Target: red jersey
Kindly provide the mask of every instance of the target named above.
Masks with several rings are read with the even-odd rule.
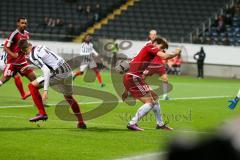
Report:
[[[13,58],[10,54],[8,54],[7,59],[7,63],[16,64],[16,65],[23,64],[27,63],[25,56],[26,55],[22,52],[21,51],[19,47],[18,46],[18,41],[22,39],[29,39],[29,32],[25,31],[24,32],[24,33],[19,32],[19,31],[17,28],[15,31],[11,33],[5,43],[5,47],[9,47],[12,52],[17,53],[19,54],[17,58]]]
[[[140,76],[142,75],[144,70],[147,68],[150,63],[154,58],[159,50],[152,44],[148,44],[144,46],[137,55],[132,59],[130,63],[130,67],[128,73],[134,74],[135,75]]]
[[[156,65],[164,65],[166,60],[161,58],[162,57],[157,56],[155,57],[154,58],[151,62],[151,64]]]

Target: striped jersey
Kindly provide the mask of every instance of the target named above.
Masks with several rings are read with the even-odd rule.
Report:
[[[46,47],[42,45],[37,46],[33,47],[31,52],[29,55],[29,59],[33,64],[34,65],[42,69],[44,80],[44,90],[48,90],[49,83],[51,75],[52,76],[57,75],[61,76],[62,75],[71,73],[71,67],[67,64],[63,58],[57,55],[57,54],[50,50]]]
[[[98,54],[94,48],[92,43],[90,42],[86,43],[88,42],[83,42],[82,44],[81,42],[80,49],[80,54],[83,59],[83,62],[89,62],[92,58],[94,53],[95,56],[98,56]]]
[[[43,65],[45,65],[52,71],[53,71],[60,67],[65,61],[64,59],[56,54],[52,51],[50,50],[46,47],[42,45],[37,46],[33,47],[32,51],[29,56],[29,60],[36,66],[40,68],[42,68]]]

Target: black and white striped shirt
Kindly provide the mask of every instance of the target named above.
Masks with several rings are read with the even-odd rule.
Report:
[[[32,51],[29,56],[29,60],[30,60],[32,64],[38,67],[43,71],[44,81],[44,90],[47,90],[49,85],[49,80],[52,75],[57,74],[62,74],[71,72],[71,67],[67,64],[63,58],[57,55],[57,54],[50,50],[46,47],[42,45],[37,46],[33,47]]]
[[[93,44],[91,42],[87,43],[88,42],[83,42],[82,44],[81,42],[80,49],[80,54],[82,58],[82,62],[90,62],[93,56],[93,54],[96,56],[98,56],[98,54],[94,48],[93,49]]]

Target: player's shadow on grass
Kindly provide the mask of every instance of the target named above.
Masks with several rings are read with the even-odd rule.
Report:
[[[76,132],[80,131],[79,132],[85,131],[96,132],[117,132],[122,131],[120,132],[127,131],[129,132],[130,131],[124,128],[105,128],[101,127],[103,128],[99,127],[91,127],[85,130],[79,129],[71,129],[71,131],[78,131]]]
[[[29,131],[42,129],[44,128],[41,128],[37,127],[39,128],[30,127],[16,128],[11,128],[7,127],[9,128],[0,128],[0,132],[10,132],[25,131]]]

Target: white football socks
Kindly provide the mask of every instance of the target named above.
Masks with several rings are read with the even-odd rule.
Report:
[[[146,103],[144,104],[138,109],[136,114],[135,115],[131,120],[129,123],[130,125],[134,125],[135,124],[144,116],[154,107],[154,104],[150,103]]]
[[[1,82],[0,80],[0,87],[3,83],[2,80]]]
[[[168,94],[168,83],[167,82],[163,82],[163,99],[164,99],[168,96],[167,92]]]
[[[160,104],[159,103],[155,103],[153,107],[153,111],[156,119],[157,124],[160,126],[164,125],[161,114],[160,109]]]

